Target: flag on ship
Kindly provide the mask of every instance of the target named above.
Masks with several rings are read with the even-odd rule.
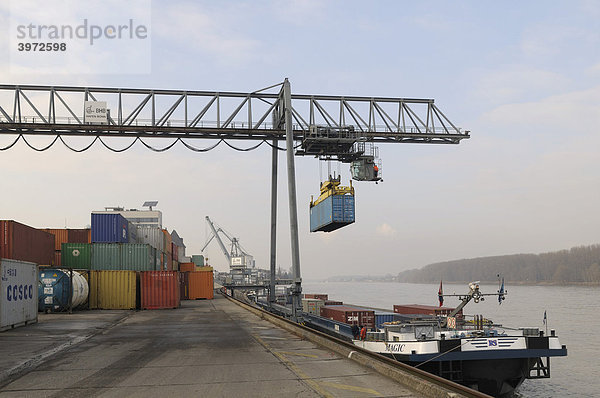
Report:
[[[443,293],[442,280],[440,282],[440,286],[438,292],[439,306],[442,307],[444,299],[443,297]]]
[[[501,286],[499,292],[498,299],[500,306],[502,303],[502,302],[505,298],[504,280],[504,278],[502,278],[502,281]]]

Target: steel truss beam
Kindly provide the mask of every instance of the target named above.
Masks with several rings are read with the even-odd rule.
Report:
[[[257,140],[285,140],[285,132],[273,116],[277,111],[282,116],[284,105],[279,84],[263,90],[249,93],[88,87],[19,85],[0,85],[0,134],[131,137]],[[369,141],[385,143],[422,143],[455,144],[469,137],[469,132],[457,128],[434,103],[433,99],[315,95],[291,94],[292,131],[295,141],[309,140],[309,147],[315,144],[315,137],[310,134],[318,126],[343,131],[352,129],[357,141]],[[86,100],[106,101],[110,112],[107,125],[84,124],[83,105]]]

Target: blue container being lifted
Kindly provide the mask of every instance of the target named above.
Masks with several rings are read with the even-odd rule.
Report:
[[[121,214],[115,213],[92,213],[91,218],[91,243],[129,243],[129,222]]]
[[[355,208],[354,189],[351,182],[349,187],[340,186],[340,177],[332,178],[321,184],[319,198],[315,201],[310,203],[310,231],[315,232],[319,231],[330,232],[355,222]]]
[[[39,273],[38,296],[38,311],[45,312],[57,312],[66,311],[70,308],[75,308],[87,302],[88,298],[89,289],[87,280],[78,272],[61,269],[40,269]]]

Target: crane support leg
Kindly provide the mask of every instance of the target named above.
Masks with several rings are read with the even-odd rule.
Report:
[[[296,321],[300,321],[302,311],[301,302],[301,294],[302,290],[301,285],[300,260],[299,249],[298,226],[296,191],[293,139],[292,112],[291,89],[289,81],[286,77],[283,85],[284,115],[285,119],[286,145],[288,184],[289,210],[291,239],[292,261],[292,271],[294,283],[292,291],[292,318]]]
[[[278,144],[277,140],[273,140],[272,157],[272,170],[271,193],[271,224],[270,271],[269,302],[275,302],[276,298],[275,286],[276,270],[276,232],[277,210],[277,183],[278,161]]]

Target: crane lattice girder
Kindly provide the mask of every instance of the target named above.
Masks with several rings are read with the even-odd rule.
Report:
[[[283,103],[281,92],[253,92],[249,93],[85,87],[19,85],[0,85],[0,134],[143,137],[261,140],[285,140],[285,132],[282,121]],[[294,140],[300,140],[306,144],[299,154],[317,154],[305,149],[314,147],[321,152],[330,150],[329,142],[339,150],[340,142],[314,133],[316,127],[332,132],[344,133],[352,131],[352,140],[397,143],[445,143],[456,144],[469,137],[469,132],[457,128],[437,107],[432,99],[315,95],[292,94],[292,119]],[[107,125],[83,124],[83,105],[85,100],[106,101],[110,112]]]

